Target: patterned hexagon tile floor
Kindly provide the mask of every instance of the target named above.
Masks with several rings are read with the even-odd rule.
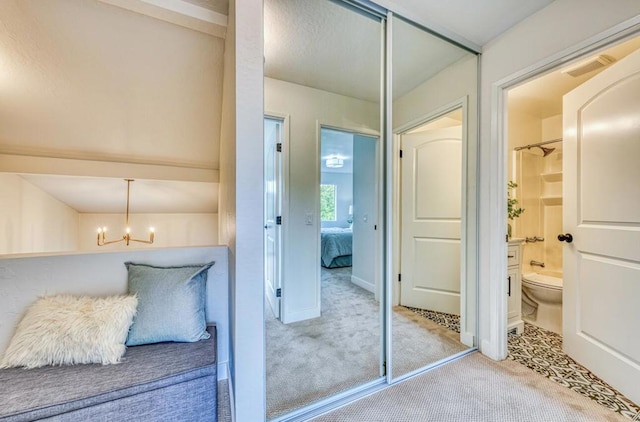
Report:
[[[509,334],[508,341],[509,358],[566,387],[597,402],[602,405],[632,420],[640,420],[640,407],[597,377],[562,351],[562,336],[525,322],[525,329],[522,335]]]

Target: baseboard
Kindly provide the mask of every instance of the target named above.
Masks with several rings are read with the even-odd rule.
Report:
[[[287,324],[306,320],[314,318],[320,317],[321,315],[320,309],[315,308],[305,310],[291,313],[287,313],[286,318],[283,317],[283,323]]]
[[[481,347],[480,352],[484,355],[493,360],[498,361],[504,360],[507,357],[506,354],[502,355],[499,351],[495,349],[493,343],[487,340],[481,341]],[[506,337],[506,330],[505,335]]]
[[[229,378],[229,371],[230,371],[229,367],[228,362],[224,361],[226,362],[219,362],[217,365],[217,380],[219,381],[224,380]]]
[[[351,282],[356,285],[365,289],[373,293],[375,293],[375,284],[367,281],[358,277],[352,275],[351,278]]]
[[[512,332],[510,331],[515,330],[517,334],[521,334],[524,330],[524,322],[521,318],[520,320],[515,321],[507,325],[507,332]]]
[[[465,345],[469,347],[474,347],[474,337],[473,333],[469,332],[462,332],[461,335],[461,342]]]

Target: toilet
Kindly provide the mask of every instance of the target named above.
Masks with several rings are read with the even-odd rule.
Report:
[[[562,278],[554,275],[548,275],[536,273],[522,274],[522,283],[523,299],[524,305],[535,308],[535,319],[530,319],[524,314],[525,319],[535,325],[558,334],[562,334]]]

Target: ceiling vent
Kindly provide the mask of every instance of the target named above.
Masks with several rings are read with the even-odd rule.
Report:
[[[587,60],[571,66],[560,71],[563,73],[569,75],[573,77],[578,77],[591,72],[598,70],[600,70],[616,61],[616,59],[610,56],[606,55],[598,55],[600,56],[593,57]]]

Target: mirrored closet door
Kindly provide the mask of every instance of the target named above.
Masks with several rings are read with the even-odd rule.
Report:
[[[393,382],[441,361],[463,353],[475,346],[475,273],[469,237],[475,200],[466,194],[470,182],[475,185],[475,166],[466,158],[475,152],[477,125],[477,55],[382,9],[371,11],[357,2],[322,0],[265,0],[265,128],[265,215],[266,267],[265,294],[267,420],[283,420],[371,385]]]
[[[469,145],[476,140],[477,56],[403,19],[393,16],[390,21],[392,82],[392,130],[395,153],[392,162],[396,170],[394,212],[394,276],[390,281],[392,356],[392,378],[397,379],[440,361],[464,352],[474,346],[475,318],[473,277],[467,274],[465,258],[468,199],[465,194],[469,167],[467,160]]]
[[[281,185],[269,173],[270,187],[282,186],[282,213],[266,211],[281,228],[282,252],[271,268],[281,268],[279,281],[270,276],[266,287],[265,321],[266,325],[266,397],[267,419],[273,419],[383,377],[382,275],[383,271],[380,210],[382,206],[380,183],[382,151],[381,132],[382,43],[384,32],[383,19],[329,0],[265,0],[265,112],[268,122],[279,121],[284,132],[276,148],[282,159]],[[272,225],[265,223],[266,232],[273,232]]]

